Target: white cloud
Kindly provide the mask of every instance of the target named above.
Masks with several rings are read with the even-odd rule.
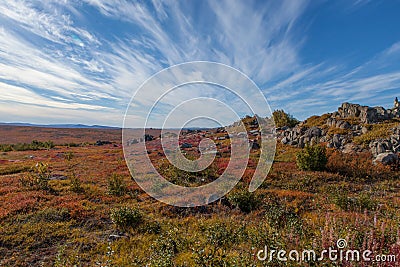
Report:
[[[203,27],[210,27],[203,33],[200,25],[196,24],[184,8],[184,3],[172,1],[160,3],[156,0],[153,4],[156,8],[157,14],[161,14],[160,19],[151,12],[147,5],[136,2],[100,0],[86,0],[86,2],[98,8],[102,14],[138,25],[143,31],[138,41],[146,41],[150,46],[160,56],[159,61],[164,62],[168,65],[197,60],[210,60],[228,64],[240,69],[252,77],[262,82],[285,72],[289,72],[299,66],[297,54],[299,43],[292,40],[291,31],[294,22],[302,13],[307,5],[306,1],[288,1],[280,3],[270,4],[261,11],[247,2],[239,1],[208,1],[209,9],[203,11],[214,13],[213,16],[206,14],[210,21]]]
[[[22,84],[28,87],[36,87],[54,94],[62,95],[65,97],[71,96],[72,93],[77,92],[83,93],[92,90],[103,91],[104,94],[114,90],[112,85],[95,80],[82,74],[72,65],[57,59],[29,43],[29,42],[12,33],[0,28],[0,47],[1,45],[0,55],[1,61],[0,66],[2,70],[0,74],[0,78],[4,81],[11,81],[15,83]]]
[[[69,15],[62,12],[54,6],[51,6],[51,1],[46,3],[46,1],[40,2],[38,1],[34,3],[38,5],[42,4],[48,9],[44,10],[40,10],[34,7],[33,3],[21,0],[4,0],[0,2],[0,14],[12,20],[12,23],[17,25],[41,37],[57,43],[74,43],[74,34],[85,40],[86,43],[100,44],[96,37],[84,29],[75,28],[74,24]]]
[[[8,101],[33,105],[64,109],[75,109],[98,110],[112,110],[111,108],[100,106],[69,102],[59,101],[55,101],[49,98],[46,98],[31,91],[25,88],[20,87],[11,85],[1,82],[0,83],[0,87],[1,101]]]
[[[303,106],[321,106],[345,99],[356,100],[379,99],[381,93],[398,88],[400,81],[399,72],[393,70],[393,62],[400,60],[400,44],[396,43],[364,64],[355,67],[341,66],[327,62],[303,62],[300,53],[307,36],[296,25],[308,6],[308,1],[273,1],[257,3],[250,1],[229,0],[196,2],[155,0],[144,2],[121,0],[60,0],[38,1],[5,0],[0,2],[0,20],[3,26],[0,30],[0,94],[1,103],[21,103],[26,110],[30,106],[29,101],[37,104],[31,113],[25,112],[27,120],[44,113],[37,110],[78,109],[88,115],[104,111],[106,107],[117,110],[122,114],[133,93],[148,78],[165,67],[189,61],[206,60],[224,63],[239,69],[256,81],[260,85],[266,85],[264,91],[267,96],[276,107],[305,112]],[[105,24],[111,20],[125,26],[103,36],[102,28],[85,23],[91,20],[86,14],[88,5],[96,10]],[[174,104],[187,98],[172,98]],[[359,7],[364,3],[355,0],[354,6]]]

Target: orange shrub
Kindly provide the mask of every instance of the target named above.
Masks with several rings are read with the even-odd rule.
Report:
[[[388,179],[392,179],[396,177],[396,174],[393,170],[392,172],[389,166],[384,166],[380,164],[374,165],[372,162],[372,157],[369,152],[365,152],[357,154],[348,154],[337,151],[333,151],[328,157],[327,170],[331,172],[340,174],[344,176],[359,179],[381,180]]]

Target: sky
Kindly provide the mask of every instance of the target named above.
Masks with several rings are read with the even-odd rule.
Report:
[[[170,66],[192,61],[210,61],[225,64],[237,69],[254,81],[262,91],[272,109],[283,109],[301,120],[312,115],[335,111],[342,102],[358,103],[363,105],[392,107],[395,95],[400,96],[400,1],[369,1],[365,0],[311,1],[302,0],[272,1],[205,0],[185,1],[71,0],[51,0],[43,1],[1,0],[0,5],[0,122],[21,122],[45,124],[77,123],[122,126],[125,112],[132,97],[142,83],[158,72]],[[210,92],[210,96],[221,97],[221,93]],[[190,95],[190,90],[180,92]],[[161,105],[158,112],[163,112]]]

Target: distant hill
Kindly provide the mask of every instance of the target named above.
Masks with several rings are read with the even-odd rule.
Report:
[[[0,127],[1,125],[12,126],[18,126],[33,127],[52,128],[69,128],[86,129],[90,128],[97,129],[122,129],[119,127],[106,126],[98,125],[94,125],[74,124],[49,124],[43,125],[39,124],[23,123],[1,123],[0,121]]]

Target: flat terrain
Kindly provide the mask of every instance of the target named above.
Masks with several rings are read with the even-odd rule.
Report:
[[[374,254],[395,255],[400,260],[400,183],[399,172],[388,167],[371,164],[371,155],[365,154],[349,156],[332,149],[327,151],[328,159],[327,170],[318,172],[299,170],[296,164],[296,153],[301,149],[278,144],[276,158],[272,169],[263,185],[254,193],[248,193],[247,187],[257,164],[259,150],[252,149],[246,172],[238,186],[223,199],[207,206],[194,208],[177,208],[160,203],[147,195],[134,182],[126,166],[122,150],[120,130],[106,129],[58,129],[0,126],[0,144],[29,143],[33,140],[54,141],[55,148],[37,150],[0,152],[0,266],[362,266],[358,263],[344,262],[337,265],[327,261],[287,265],[276,260],[272,263],[258,261],[255,254],[266,246],[270,248],[290,250],[314,249],[319,252],[325,248],[335,247],[338,239],[346,239],[349,248],[374,250]],[[175,183],[194,186],[208,179],[215,179],[226,167],[229,161],[229,140],[223,140],[218,147],[219,155],[207,172],[195,174],[179,171],[165,162],[158,140],[147,142],[149,156],[160,171]],[[201,134],[193,133],[184,140],[193,143],[193,148],[184,149],[188,155],[196,156],[196,148]],[[110,141],[109,145],[93,145],[97,140]],[[390,262],[380,266],[398,266],[399,262]],[[77,146],[67,146],[69,142],[83,145]],[[212,133],[216,137],[223,134]]]
[[[84,142],[92,143],[98,140],[107,140],[115,142],[120,142],[121,138],[121,130],[117,129],[96,129],[88,128],[84,129],[78,128],[69,129],[61,128],[29,127],[21,126],[8,126],[0,125],[0,144],[30,143],[32,140],[45,141],[51,140],[56,142],[57,144],[70,143],[86,143]]]

